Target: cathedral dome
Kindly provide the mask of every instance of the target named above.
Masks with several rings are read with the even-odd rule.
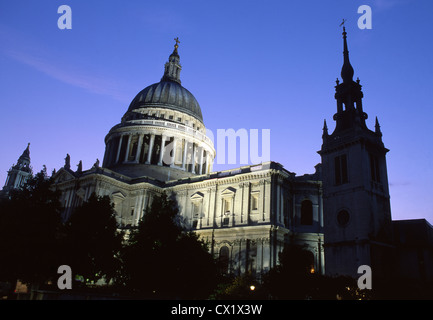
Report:
[[[175,81],[165,81],[164,78],[161,82],[150,85],[137,94],[137,95],[132,101],[127,112],[131,112],[138,109],[147,108],[166,108],[185,113],[195,118],[203,123],[203,119],[201,109],[195,97],[185,88],[179,83]]]
[[[181,68],[178,50],[178,38],[176,38],[176,45],[165,66],[163,76],[159,82],[148,86],[137,94],[130,104],[120,123],[116,125],[110,130],[105,139],[106,149],[102,167],[132,178],[150,178],[162,181],[174,180],[199,175],[207,174],[212,171],[213,162],[216,154],[212,140],[207,136],[200,107],[194,96],[181,85],[180,74]]]

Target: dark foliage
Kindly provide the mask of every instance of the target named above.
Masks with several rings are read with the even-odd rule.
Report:
[[[45,171],[41,171],[28,181],[22,189],[12,191],[9,199],[4,199],[0,204],[0,274],[1,280],[13,282],[19,279],[24,282],[37,284],[42,283],[56,276],[59,259],[60,246],[59,241],[62,227],[60,219],[61,206],[59,200],[59,193],[50,189],[51,181],[47,176]]]
[[[214,261],[208,250],[207,245],[193,232],[187,230],[179,216],[176,202],[163,195],[154,197],[151,207],[147,211],[136,229],[131,232],[129,245],[125,249],[123,257],[124,263],[125,280],[127,287],[143,297],[159,299],[191,299],[206,298],[215,287],[216,269]]]
[[[330,277],[314,273],[312,267],[311,255],[307,250],[300,246],[292,244],[287,244],[279,256],[280,263],[264,276],[262,291],[271,299],[293,299],[297,300],[312,299],[324,299],[328,300],[343,299],[363,299],[368,298],[369,292],[358,290],[356,281],[349,277]]]
[[[100,197],[92,194],[87,201],[75,210],[65,227],[66,234],[63,259],[64,263],[70,266],[74,275],[80,275],[85,283],[91,283],[103,279],[107,283],[116,276],[120,266],[119,253],[122,247],[123,233],[118,231],[114,208],[108,196]]]

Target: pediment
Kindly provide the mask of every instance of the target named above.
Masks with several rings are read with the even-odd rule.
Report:
[[[229,187],[225,189],[221,192],[221,195],[226,196],[234,196],[236,192],[236,189],[232,187]]]
[[[200,192],[196,192],[189,198],[194,201],[195,200],[202,200],[204,198],[204,194]]]
[[[114,192],[110,195],[110,197],[113,201],[118,203],[123,202],[126,198],[126,197],[122,192],[118,191]]]
[[[70,172],[63,168],[62,168],[57,172],[56,172],[52,178],[53,178],[54,183],[59,183],[75,179],[75,176]]]

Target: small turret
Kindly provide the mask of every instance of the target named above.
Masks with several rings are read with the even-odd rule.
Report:
[[[9,171],[8,170],[8,174],[2,193],[6,196],[11,190],[21,188],[32,175],[32,169],[30,166],[30,152],[29,148],[31,143],[28,143],[27,147],[19,158],[17,164],[13,165]]]

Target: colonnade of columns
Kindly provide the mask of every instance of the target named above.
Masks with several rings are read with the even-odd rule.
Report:
[[[108,167],[119,164],[150,164],[173,167],[195,174],[205,174],[210,172],[212,167],[211,165],[213,160],[209,151],[195,142],[184,138],[162,134],[148,134],[126,133],[110,139],[107,143],[106,152],[104,159],[104,167]]]

